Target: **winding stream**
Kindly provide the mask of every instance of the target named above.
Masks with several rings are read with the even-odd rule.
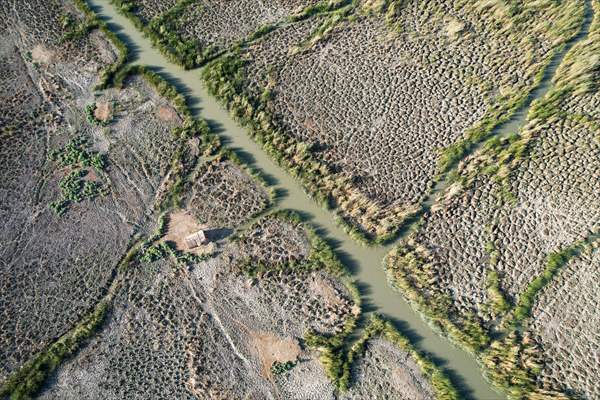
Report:
[[[494,391],[486,380],[473,356],[457,348],[430,328],[402,297],[389,286],[381,264],[384,257],[395,244],[382,247],[366,247],[352,240],[335,222],[331,213],[321,207],[307,196],[298,182],[276,164],[271,159],[208,93],[202,84],[199,69],[187,71],[169,61],[136,29],[131,21],[119,14],[109,0],[87,0],[92,8],[130,48],[132,62],[146,65],[173,83],[186,97],[195,116],[206,119],[221,138],[223,143],[237,152],[244,161],[262,171],[277,190],[279,194],[277,206],[298,211],[317,228],[320,234],[336,247],[336,251],[350,269],[361,292],[365,312],[375,311],[394,321],[401,332],[410,338],[418,350],[429,353],[436,363],[444,368],[465,398],[492,400],[506,398]],[[525,121],[531,101],[544,96],[550,88],[552,78],[565,53],[572,44],[587,34],[590,19],[589,11],[581,32],[561,53],[555,56],[546,71],[542,83],[532,93],[525,106],[509,121],[496,129],[495,134],[503,135],[518,131]],[[440,182],[426,202],[426,207],[432,203],[436,194],[444,185]]]

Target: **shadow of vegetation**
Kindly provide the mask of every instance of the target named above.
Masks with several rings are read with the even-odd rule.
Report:
[[[126,46],[128,50],[128,55],[127,62],[132,63],[138,61],[140,52],[140,48],[135,42],[131,40],[125,28],[117,23],[110,21],[110,18],[103,14],[101,6],[87,2],[89,8],[97,15],[100,20],[106,24],[107,28],[117,36]]]
[[[201,109],[201,105],[202,99],[195,94],[194,90],[184,83],[177,77],[162,67],[151,65],[146,66],[152,71],[160,75],[163,79],[176,88],[177,92],[183,95],[190,110],[195,118],[199,118]],[[200,80],[199,75],[197,80]]]

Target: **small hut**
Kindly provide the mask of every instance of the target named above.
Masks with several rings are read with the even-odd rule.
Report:
[[[207,244],[209,242],[207,238],[204,230],[200,230],[196,232],[186,237],[185,236],[185,241],[188,248],[189,249],[193,249],[200,246]]]

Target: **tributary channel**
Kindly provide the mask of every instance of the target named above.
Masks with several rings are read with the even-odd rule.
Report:
[[[200,78],[200,69],[186,71],[163,56],[140,31],[107,0],[87,0],[91,7],[108,25],[130,49],[132,63],[146,65],[174,84],[186,97],[195,117],[207,120],[226,146],[234,150],[245,161],[262,172],[279,193],[276,207],[294,210],[302,214],[335,249],[354,277],[361,293],[365,313],[376,312],[393,321],[402,333],[409,337],[417,349],[430,355],[436,364],[444,368],[461,392],[462,397],[480,400],[502,399],[506,397],[494,391],[482,375],[482,371],[473,356],[455,346],[448,340],[435,332],[388,283],[382,264],[384,257],[394,246],[367,247],[353,240],[334,221],[333,214],[324,209],[309,197],[295,179],[275,163],[215,99],[209,95]],[[591,16],[589,11],[581,33],[566,46],[565,50],[555,56],[546,70],[542,82],[532,93],[525,106],[515,114],[511,120],[495,129],[495,134],[503,136],[517,131],[524,125],[531,101],[544,96],[551,87],[553,76],[564,55],[573,43],[586,35]],[[444,184],[439,182],[425,205],[430,205]]]

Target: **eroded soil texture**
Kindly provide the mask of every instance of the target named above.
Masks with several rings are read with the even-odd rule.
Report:
[[[190,263],[171,258],[140,264],[127,272],[125,285],[115,300],[114,306],[101,333],[73,359],[62,366],[42,396],[46,399],[147,398],[173,397],[194,399],[251,398],[335,399],[335,387],[328,377],[315,349],[307,346],[303,338],[308,330],[320,336],[345,335],[344,326],[351,326],[360,312],[346,279],[338,270],[317,261],[323,258],[302,225],[286,218],[272,216],[259,219],[238,240],[223,245],[218,255],[206,261]],[[391,364],[399,357],[411,363],[410,358],[388,342],[376,341],[385,351],[379,357]],[[404,391],[406,382],[410,384],[407,394],[424,383],[416,381],[414,372],[404,372],[404,378],[391,384],[397,391]],[[361,371],[358,380],[370,382],[376,371]],[[387,389],[381,383],[378,392],[383,396]],[[404,365],[396,365],[395,371],[404,370]]]
[[[519,133],[505,139],[492,141],[461,164],[452,183],[438,199],[417,229],[388,259],[389,278],[420,308],[461,343],[484,354],[483,359],[497,383],[516,391],[557,396],[561,394],[590,399],[598,397],[596,353],[591,349],[599,340],[595,308],[598,293],[590,285],[600,274],[596,248],[600,224],[600,156],[598,74],[597,52],[600,29],[597,14],[600,4],[594,1],[595,19],[587,38],[576,45],[567,55],[557,73],[553,90],[531,108],[527,124]]]
[[[356,2],[349,6],[283,26],[208,66],[204,77],[211,91],[224,101],[241,121],[252,126],[256,134],[317,198],[336,207],[350,229],[366,238],[383,240],[393,235],[408,215],[415,213],[430,190],[438,174],[448,168],[470,143],[485,137],[493,126],[517,107],[538,82],[546,65],[564,42],[577,32],[583,17],[584,3],[572,1],[558,3],[528,4],[509,9],[498,2],[410,1]]]
[[[7,1],[0,6],[0,94],[1,159],[0,210],[0,316],[0,384],[23,363],[67,331],[105,295],[119,261],[125,254],[134,235],[144,234],[153,220],[155,198],[179,144],[170,131],[182,123],[182,119],[170,104],[142,79],[137,77],[126,80],[123,90],[94,92],[102,71],[117,59],[116,48],[97,30],[70,38],[69,34],[88,21],[73,5],[58,1],[20,2]]]
[[[161,77],[143,67],[122,65],[124,47],[84,5],[55,0],[48,2],[4,2],[0,8],[0,59],[0,133],[2,161],[0,255],[0,395],[18,399],[35,397],[63,399],[184,398],[266,398],[339,399],[342,380],[359,388],[376,376],[378,396],[387,396],[382,377],[372,370],[344,376],[354,366],[345,345],[361,313],[359,293],[329,246],[294,213],[279,210],[266,215],[272,204],[272,192],[257,173],[245,166],[234,153],[223,149],[204,121],[194,120],[181,95]],[[402,379],[393,382],[393,392],[408,398],[417,390],[432,396],[430,369],[420,364],[421,358],[395,330],[394,341],[379,340],[386,351],[376,357],[391,366],[399,356],[405,364],[396,366],[395,371],[408,368]],[[135,11],[149,19],[160,3],[146,3]]]

